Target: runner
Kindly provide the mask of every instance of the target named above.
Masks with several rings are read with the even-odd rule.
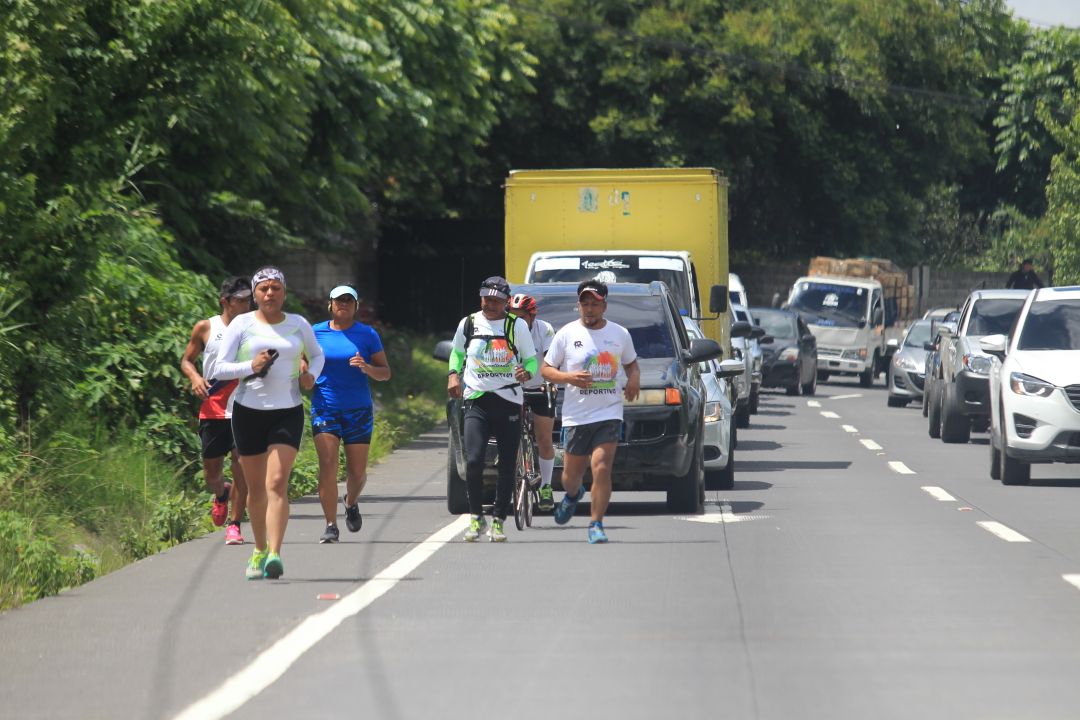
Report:
[[[553,491],[551,485],[555,455],[552,437],[555,414],[555,407],[545,389],[544,379],[537,372],[534,377],[523,383],[524,401],[533,412],[533,429],[539,452],[539,461],[542,483],[538,493],[539,497],[538,510],[551,511],[554,506]],[[511,312],[527,321],[538,358],[543,358],[550,346],[555,333],[551,324],[537,318],[538,306],[535,298],[522,294],[516,294],[511,299],[508,306]]]
[[[346,493],[341,499],[345,508],[346,525],[350,532],[359,532],[363,523],[357,500],[366,484],[366,466],[373,428],[373,404],[368,380],[387,381],[392,375],[379,335],[374,329],[354,319],[358,309],[358,298],[355,288],[342,284],[331,291],[328,307],[332,319],[313,326],[314,334],[325,355],[325,363],[312,395],[311,418],[313,438],[319,461],[319,496],[327,525],[319,543],[334,543],[340,539],[336,520],[337,482],[339,463],[339,446],[344,442],[346,474]]]
[[[323,353],[307,320],[301,316],[283,311],[286,288],[284,273],[274,267],[263,267],[254,274],[251,284],[257,309],[236,318],[227,328],[213,373],[215,380],[242,379],[235,392],[232,428],[249,493],[249,516],[256,545],[245,574],[248,579],[282,577],[284,570],[280,550],[289,517],[288,481],[302,437],[304,418],[300,389],[311,390],[324,364]],[[307,356],[308,372],[301,372],[302,354]]]
[[[202,446],[202,459],[204,479],[208,489],[215,495],[210,515],[215,525],[220,526],[230,517],[225,538],[226,545],[244,544],[240,526],[246,508],[247,488],[235,449],[231,426],[232,400],[237,381],[210,384],[205,378],[210,375],[226,328],[235,317],[251,310],[251,286],[245,278],[233,276],[222,282],[219,298],[221,314],[196,322],[182,357],[180,369],[190,382],[192,392],[202,400],[199,412],[199,433]],[[224,474],[224,457],[231,453],[232,484],[226,482]],[[201,354],[204,373],[200,374],[195,364]],[[230,516],[227,509],[231,494],[232,511]]]
[[[579,319],[567,324],[556,333],[542,366],[542,374],[549,382],[567,385],[562,408],[563,445],[564,449],[562,483],[566,493],[554,512],[556,524],[568,523],[585,492],[583,478],[587,465],[591,463],[592,479],[591,521],[586,535],[590,544],[608,542],[602,523],[612,494],[611,471],[621,430],[623,411],[623,396],[628,401],[636,400],[639,392],[639,371],[632,339],[625,328],[604,318],[608,289],[606,283],[586,279],[577,288]]]
[[[475,542],[485,528],[483,509],[483,476],[488,440],[494,434],[498,448],[497,478],[495,504],[489,538],[493,542],[505,542],[503,526],[513,492],[513,481],[520,435],[522,392],[519,384],[537,375],[537,359],[527,322],[505,312],[511,289],[502,277],[489,277],[480,286],[481,312],[463,318],[458,325],[449,362],[448,394],[453,398],[464,398],[464,439],[466,462],[466,482],[471,521],[464,535],[464,541]]]

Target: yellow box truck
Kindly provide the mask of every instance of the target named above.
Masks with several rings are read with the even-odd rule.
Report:
[[[717,170],[709,168],[661,168],[649,169],[512,170],[505,184],[505,275],[510,282],[575,282],[594,277],[610,282],[648,282],[661,279],[669,285],[682,311],[698,320],[704,333],[729,351],[727,305],[728,251],[727,220],[727,181]]]

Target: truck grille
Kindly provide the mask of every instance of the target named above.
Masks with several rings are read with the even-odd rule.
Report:
[[[833,357],[838,358],[842,356],[842,349],[820,346],[817,349],[817,353],[819,357]]]
[[[1080,385],[1071,385],[1064,388],[1067,395],[1071,403],[1075,409],[1080,410]]]

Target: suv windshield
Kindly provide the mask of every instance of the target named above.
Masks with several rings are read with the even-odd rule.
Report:
[[[1032,304],[1024,322],[1018,343],[1017,350],[1080,350],[1080,300],[1062,300],[1054,302],[1036,302]]]
[[[675,354],[671,332],[661,305],[662,296],[650,296],[609,295],[605,319],[623,326],[629,331],[639,358],[672,358]],[[539,309],[537,317],[551,323],[556,331],[566,324],[577,320],[576,299],[572,296],[549,296],[537,295]]]
[[[584,280],[597,278],[610,285],[616,282],[625,283],[647,283],[657,280],[665,282],[671,291],[677,307],[688,314],[692,314],[691,295],[689,284],[689,273],[682,259],[678,257],[626,256],[622,257],[581,255],[576,257],[542,258],[537,260],[529,281],[534,283],[563,282],[579,283]]]
[[[995,334],[1009,334],[1016,318],[1026,299],[1024,296],[1015,298],[1001,298],[995,299],[985,298],[975,301],[967,327],[966,334],[970,336],[983,336]]]
[[[774,338],[789,339],[795,338],[795,323],[791,316],[784,314],[772,312],[761,312],[755,311],[755,323],[765,329],[766,333]]]
[[[915,323],[909,330],[904,342],[904,347],[912,347],[922,349],[925,343],[931,340],[931,321],[921,321]]]
[[[788,307],[800,313],[808,324],[823,326],[858,327],[860,322],[866,321],[868,304],[871,293],[867,288],[832,283],[812,281],[805,281],[796,284],[793,294]]]

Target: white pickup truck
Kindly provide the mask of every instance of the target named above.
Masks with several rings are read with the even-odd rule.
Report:
[[[885,365],[886,359],[885,313],[882,285],[875,279],[817,275],[800,278],[794,283],[785,307],[799,313],[817,340],[818,367],[819,380],[826,380],[831,374],[858,375],[861,387],[870,387]]]

